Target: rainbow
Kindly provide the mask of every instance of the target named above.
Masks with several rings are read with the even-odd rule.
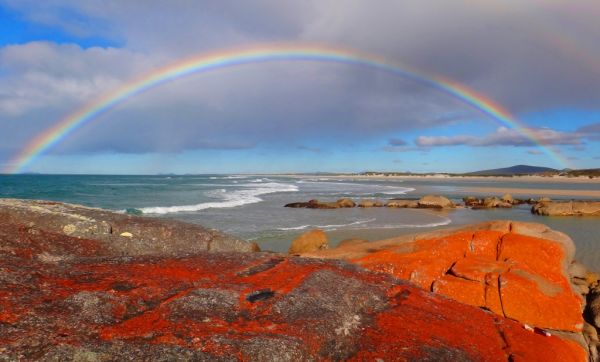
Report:
[[[396,75],[425,86],[432,87],[457,99],[485,115],[502,126],[517,130],[540,147],[546,154],[563,166],[567,163],[554,151],[540,142],[528,128],[522,125],[505,110],[483,95],[442,76],[427,74],[405,65],[390,62],[382,57],[357,51],[320,45],[304,44],[266,44],[243,48],[238,48],[199,55],[162,67],[131,81],[108,93],[86,104],[41,133],[27,144],[7,165],[6,173],[17,173],[22,172],[44,153],[62,141],[79,128],[91,122],[100,116],[133,97],[161,85],[192,74],[202,73],[224,68],[264,62],[283,61],[306,61],[329,62],[367,67]]]

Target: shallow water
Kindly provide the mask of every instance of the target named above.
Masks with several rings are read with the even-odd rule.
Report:
[[[417,198],[426,194],[442,194],[458,200],[466,194],[484,196],[468,190],[474,187],[600,190],[600,183],[588,184],[543,182],[539,183],[516,180],[473,180],[439,179],[417,180],[355,180],[317,177],[301,178],[284,177],[207,175],[195,176],[90,176],[34,175],[17,175],[13,176],[0,176],[0,197],[9,197],[52,200],[75,203],[119,211],[141,212],[146,215],[172,218],[200,224],[218,229],[248,240],[254,240],[265,250],[286,251],[292,239],[310,228],[322,228],[327,232],[333,244],[348,238],[375,240],[406,234],[494,219],[510,219],[543,223],[572,237],[577,247],[577,259],[600,272],[600,218],[544,217],[532,215],[527,206],[506,210],[468,210],[462,209],[446,212],[385,208],[325,210],[292,209],[282,207],[287,203],[312,199],[333,200],[347,196],[355,200],[375,198],[383,200],[395,197]]]

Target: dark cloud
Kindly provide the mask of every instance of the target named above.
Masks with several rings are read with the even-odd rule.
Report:
[[[579,0],[576,11],[566,2],[549,2],[543,7],[516,0],[467,1],[384,0],[376,2],[361,0],[341,3],[337,0],[312,0],[198,1],[172,0],[167,7],[159,0],[98,2],[69,0],[0,0],[0,4],[18,12],[24,19],[80,37],[100,37],[120,46],[83,48],[76,45],[38,42],[0,47],[0,133],[0,153],[9,154],[38,133],[91,100],[143,74],[190,55],[223,48],[271,41],[314,42],[343,46],[382,55],[390,61],[419,68],[425,73],[444,75],[492,99],[516,115],[553,108],[596,107],[600,102],[600,57],[595,51],[600,32],[598,20],[600,9],[597,0]],[[192,149],[243,149],[269,142],[291,145],[304,144],[302,139],[324,139],[336,135],[338,142],[354,142],[414,130],[486,121],[490,118],[438,89],[372,69],[341,64],[319,64],[307,62],[283,62],[237,67],[182,79],[128,100],[67,138],[53,152],[66,153],[97,152],[177,152]],[[462,145],[475,146],[535,146],[532,141],[512,130],[501,129],[486,136],[461,135],[417,138],[415,148],[401,139],[391,139],[384,151],[392,152],[428,151],[427,147]],[[572,132],[538,128],[530,129],[542,142],[552,145],[579,145],[600,140],[600,123],[591,124]],[[570,44],[572,49],[562,47],[556,36]]]
[[[297,149],[305,151],[307,151],[315,153],[322,153],[324,152],[322,148],[305,146],[306,145],[300,145],[296,147],[298,148]]]
[[[421,147],[458,146],[464,145],[477,147],[498,146],[513,146],[526,147],[535,146],[539,143],[546,145],[578,145],[582,144],[581,136],[577,133],[556,131],[548,128],[531,128],[523,130],[534,137],[535,141],[526,136],[518,130],[500,127],[493,133],[480,137],[468,135],[444,136],[419,136],[414,143]]]
[[[577,131],[579,133],[584,137],[592,141],[600,141],[600,122],[590,124],[579,128]]]
[[[568,3],[553,2],[540,6],[517,0],[493,0],[477,3],[467,0],[452,1],[382,0],[375,5],[369,0],[358,0],[341,4],[336,0],[312,0],[300,2],[288,0],[258,0],[246,2],[213,0],[191,2],[183,0],[173,0],[166,7],[162,1],[131,1],[104,3],[70,0],[58,0],[43,2],[32,0],[3,0],[4,5],[15,9],[33,22],[60,27],[65,31],[83,36],[100,36],[122,39],[125,46],[149,54],[170,54],[174,57],[232,45],[271,41],[304,41],[330,43],[382,54],[393,60],[421,68],[425,71],[445,75],[472,87],[516,112],[543,106],[596,105],[600,92],[600,57],[594,50],[600,34],[597,18],[600,12],[596,0],[580,0],[575,11]]]
[[[429,148],[424,147],[406,146],[386,146],[382,148],[383,151],[388,152],[417,152],[417,151],[422,153],[427,152],[429,152]]]
[[[390,140],[389,138],[388,144],[391,146],[406,146],[408,143],[405,141],[401,139],[397,138],[391,138]]]
[[[584,126],[583,126],[577,129],[577,132],[585,134],[596,134],[600,133],[600,122],[595,123],[591,124]]]

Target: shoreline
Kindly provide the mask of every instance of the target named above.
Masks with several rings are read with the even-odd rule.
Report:
[[[479,193],[499,194],[500,195],[507,193],[511,194],[535,196],[585,196],[600,199],[600,190],[578,190],[556,189],[542,189],[520,188],[511,188],[489,187],[471,187],[469,188],[457,188],[457,191],[462,191],[466,193],[470,192]]]
[[[249,174],[249,176],[263,176],[284,177],[304,179],[308,178],[331,179],[370,180],[411,180],[428,181],[451,180],[495,181],[533,182],[546,183],[554,183],[593,184],[600,185],[600,178],[596,178],[590,179],[589,177],[581,176],[577,177],[555,176],[550,177],[533,175],[521,176],[460,176],[438,175],[413,175],[391,176],[376,175],[372,176],[366,175],[336,174],[319,175],[317,174]]]

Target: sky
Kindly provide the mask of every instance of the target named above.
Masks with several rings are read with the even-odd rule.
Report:
[[[0,0],[0,170],[14,167],[17,155],[35,138],[77,110],[137,78],[187,58],[217,51],[268,43],[313,44],[350,49],[379,56],[392,63],[405,64],[425,74],[442,76],[491,100],[509,112],[522,128],[512,128],[435,88],[379,70],[348,64],[308,61],[280,61],[241,65],[183,77],[132,97],[87,123],[39,155],[22,172],[120,174],[190,173],[410,171],[415,172],[462,172],[524,164],[560,168],[600,168],[600,22],[600,3],[596,0],[557,1],[553,0],[347,0],[257,0],[241,1],[137,0],[115,1],[67,0]]]

